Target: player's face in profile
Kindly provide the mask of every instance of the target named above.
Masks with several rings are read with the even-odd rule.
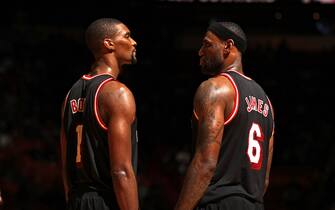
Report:
[[[115,51],[116,55],[119,60],[120,65],[127,64],[133,64],[137,63],[136,52],[136,48],[137,44],[136,42],[131,36],[129,29],[124,24],[120,24],[117,26],[119,29],[114,39],[115,47]]]
[[[200,60],[200,64],[202,72],[203,73],[209,75],[214,75],[218,73],[221,69],[223,65],[223,51],[221,48],[221,42],[215,35],[210,32],[207,32],[202,42],[202,45],[199,51]]]

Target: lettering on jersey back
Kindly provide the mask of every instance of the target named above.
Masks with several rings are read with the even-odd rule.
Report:
[[[84,110],[85,102],[85,98],[78,98],[80,99],[75,100],[77,99],[72,99],[70,102],[70,106],[73,114],[77,113],[78,112],[83,112]]]
[[[262,100],[263,99],[258,99],[254,96],[249,96],[244,98],[247,104],[247,110],[248,112],[255,111],[261,114],[265,117],[269,116],[268,115],[269,109],[269,105]]]

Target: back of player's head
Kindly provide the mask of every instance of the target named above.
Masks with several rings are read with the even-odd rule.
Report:
[[[86,43],[89,49],[93,52],[97,52],[100,48],[101,44],[105,38],[110,38],[114,36],[117,32],[119,30],[115,26],[123,23],[117,19],[113,18],[102,18],[96,20],[89,25],[85,33],[85,37]]]
[[[209,26],[207,30],[210,31],[220,38],[220,39],[224,41],[228,39],[232,39],[233,40],[235,45],[240,52],[244,53],[247,47],[247,39],[245,34],[241,27],[237,24],[233,22],[214,22],[209,25]]]

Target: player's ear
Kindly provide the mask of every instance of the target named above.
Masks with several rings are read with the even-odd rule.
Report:
[[[234,40],[232,39],[227,39],[226,42],[225,48],[231,49],[235,44],[234,45]]]
[[[103,42],[104,46],[108,49],[113,50],[115,49],[115,44],[112,39],[108,38],[105,38]]]
[[[227,39],[224,43],[224,55],[227,56],[230,52],[230,51],[234,45],[234,41],[231,39]]]

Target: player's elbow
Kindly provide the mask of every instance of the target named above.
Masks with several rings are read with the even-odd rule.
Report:
[[[217,162],[216,159],[211,158],[207,157],[208,158],[202,158],[201,160],[201,164],[200,168],[202,168],[203,172],[209,176],[212,176],[214,173],[216,169]]]
[[[127,170],[112,170],[112,176],[115,177],[127,177],[128,175],[129,174],[125,171]]]
[[[112,167],[111,172],[112,177],[115,179],[127,179],[131,178],[133,173],[132,172],[132,167],[130,166],[123,166],[121,167]]]

